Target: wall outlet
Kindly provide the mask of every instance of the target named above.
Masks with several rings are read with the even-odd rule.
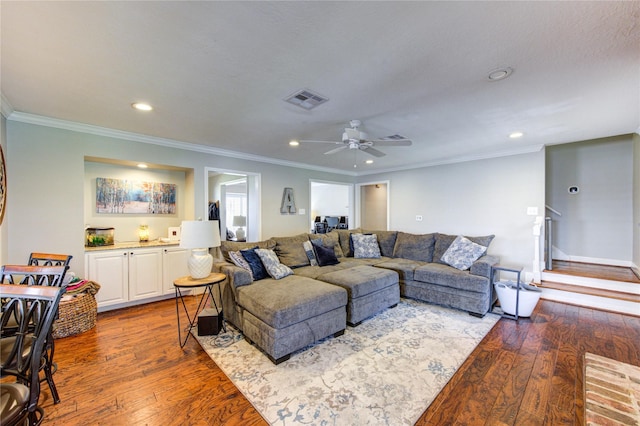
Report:
[[[423,220],[423,216],[421,215],[416,215],[416,221],[421,221]]]
[[[538,214],[538,207],[527,207],[527,215],[537,216]]]

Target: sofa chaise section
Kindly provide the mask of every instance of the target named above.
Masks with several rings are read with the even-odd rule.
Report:
[[[245,338],[262,349],[276,365],[289,358],[290,354],[316,341],[331,335],[339,335],[344,332],[346,321],[347,292],[343,288],[308,278],[291,275],[278,280],[270,279],[261,280],[249,285],[237,288],[237,303],[242,309],[242,330]]]

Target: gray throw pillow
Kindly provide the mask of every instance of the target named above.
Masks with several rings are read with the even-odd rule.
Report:
[[[267,272],[272,278],[277,280],[285,277],[294,273],[287,265],[281,264],[278,258],[274,251],[269,249],[256,249],[255,252],[260,258]]]
[[[481,245],[477,244],[462,236],[457,236],[443,255],[441,260],[447,264],[460,270],[466,270],[470,268],[472,264],[484,254],[487,248]]]
[[[380,249],[378,243],[376,234],[352,234],[351,237],[353,242],[354,258],[380,258],[381,256]]]
[[[456,239],[457,235],[441,234],[440,233],[436,235],[435,247],[433,255],[433,262],[444,264],[447,264],[442,259],[442,257],[451,244]],[[489,235],[487,236],[466,236],[464,237],[475,243],[483,246],[487,249],[494,238],[494,235]]]

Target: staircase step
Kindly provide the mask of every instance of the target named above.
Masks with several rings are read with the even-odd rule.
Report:
[[[543,282],[547,281],[562,284],[572,285],[576,287],[583,287],[606,290],[614,292],[629,293],[629,294],[640,295],[640,283],[624,281],[574,275],[545,270],[541,273],[541,278]]]
[[[539,286],[542,290],[542,298],[574,305],[589,307],[602,310],[625,313],[636,316],[640,316],[640,295],[624,292],[598,288],[593,288],[582,285],[574,285],[560,282],[542,281]]]
[[[629,301],[637,303],[640,303],[640,295],[631,293],[598,288],[589,287],[581,285],[576,285],[558,282],[546,281],[543,280],[538,287],[545,289],[552,289],[576,293],[609,298]]]

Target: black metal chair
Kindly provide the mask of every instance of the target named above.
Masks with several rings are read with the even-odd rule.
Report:
[[[32,252],[30,255],[27,265],[44,266],[64,266],[68,269],[70,262],[73,257],[72,255],[50,253]],[[66,273],[66,269],[64,274],[63,274],[62,278],[62,282],[64,286],[64,278]]]
[[[0,292],[2,299],[2,312],[0,318],[0,326],[3,331],[11,320],[17,322],[18,331],[10,337],[2,337],[2,356],[0,360],[0,375],[4,378],[0,385],[0,423],[4,426],[24,424],[39,425],[44,417],[44,411],[38,404],[40,393],[40,381],[39,372],[45,363],[45,349],[57,312],[63,289],[55,287],[30,285],[14,285],[0,284]],[[8,382],[7,376],[15,377],[15,382]]]
[[[19,284],[58,287],[63,287],[63,278],[69,266],[47,266],[25,265],[5,265],[0,268],[0,283],[11,284]],[[46,380],[52,393],[52,398],[55,404],[60,403],[60,398],[55,383],[53,379],[53,375],[57,369],[57,364],[53,361],[55,350],[55,345],[51,329],[50,334],[47,339],[44,352],[45,363],[42,369],[44,373],[43,381]],[[12,321],[9,321],[3,328],[1,337],[9,337],[16,328]],[[0,340],[0,349],[4,355],[5,349],[2,347],[7,344]]]

